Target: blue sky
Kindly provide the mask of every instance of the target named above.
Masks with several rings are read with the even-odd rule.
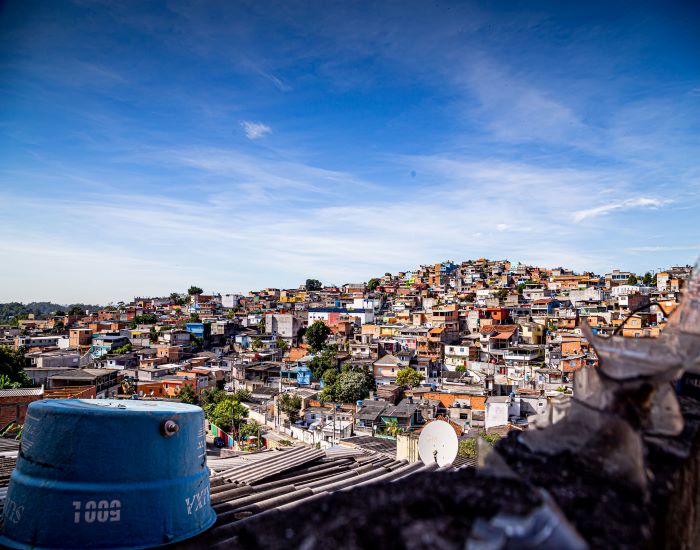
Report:
[[[3,3],[0,18],[0,299],[101,302],[168,293],[196,284],[208,291],[233,292],[272,286],[296,286],[311,276],[338,285],[442,260],[486,257],[604,272],[615,267],[642,271],[694,261],[700,249],[700,54],[699,11],[677,2],[273,2],[34,2],[25,0]]]

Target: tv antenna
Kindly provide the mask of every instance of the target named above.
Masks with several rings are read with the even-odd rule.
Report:
[[[449,423],[441,420],[436,420],[426,425],[421,432],[418,443],[419,456],[425,465],[437,464],[440,467],[451,465],[457,456],[458,448],[458,440],[456,432]]]

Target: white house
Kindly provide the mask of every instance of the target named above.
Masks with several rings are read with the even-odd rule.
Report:
[[[485,405],[485,430],[492,428],[506,426],[509,420],[509,410],[511,402],[511,396],[492,396],[487,398]]]

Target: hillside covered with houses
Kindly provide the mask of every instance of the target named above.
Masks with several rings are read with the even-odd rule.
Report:
[[[313,278],[296,288],[268,288],[241,294],[208,294],[198,287],[161,297],[137,297],[129,302],[98,308],[75,307],[42,315],[25,314],[0,327],[0,344],[16,366],[3,372],[1,396],[3,407],[2,427],[21,425],[27,402],[50,397],[178,399],[204,406],[212,432],[225,446],[244,448],[250,440],[257,447],[299,442],[325,448],[341,440],[363,445],[401,445],[401,435],[417,434],[425,423],[437,418],[451,422],[467,450],[473,437],[528,429],[539,417],[565,412],[577,369],[597,367],[597,356],[582,334],[581,326],[587,322],[596,334],[643,338],[659,336],[692,269],[686,265],[656,273],[637,274],[618,270],[602,275],[482,259],[457,263],[449,261],[339,286],[328,286]]]

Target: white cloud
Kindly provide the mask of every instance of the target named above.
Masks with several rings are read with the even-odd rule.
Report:
[[[272,132],[272,129],[268,126],[262,123],[258,122],[246,121],[242,121],[241,125],[246,135],[249,139],[254,140],[259,139]]]
[[[547,89],[531,83],[521,75],[483,55],[479,55],[465,66],[463,71],[458,73],[457,80],[469,97],[474,97],[480,106],[471,110],[470,117],[476,117],[489,132],[497,139],[505,142],[518,143],[536,141],[560,144],[565,143],[569,144],[580,142],[583,133],[590,142],[589,128],[582,121],[574,110]]]
[[[65,302],[79,301],[89,287],[90,301],[102,302],[145,292],[165,293],[197,283],[208,291],[293,286],[311,276],[336,284],[366,279],[378,273],[415,268],[418,264],[478,257],[504,257],[552,267],[560,265],[577,269],[609,270],[630,241],[609,236],[610,223],[572,225],[571,212],[584,219],[622,208],[657,207],[666,202],[656,198],[620,199],[631,194],[635,175],[616,169],[566,169],[491,160],[469,161],[456,156],[394,156],[387,159],[401,173],[407,173],[407,165],[420,171],[422,183],[414,180],[399,194],[344,171],[323,168],[264,151],[258,158],[233,151],[214,148],[182,148],[147,152],[142,163],[188,166],[180,188],[128,191],[120,187],[120,179],[104,180],[105,188],[81,194],[79,200],[64,192],[60,198],[0,190],[0,231],[7,236],[20,219],[36,219],[31,241],[70,255],[73,264],[82,265],[90,259],[75,256],[74,243],[82,239],[113,244],[111,250],[99,257],[100,274],[65,269],[67,260],[23,244],[15,250],[0,250],[12,260],[6,269],[11,284],[4,287],[8,299],[29,299],[46,291]],[[616,189],[608,204],[590,209],[590,196],[602,197],[607,189]],[[629,228],[656,231],[655,238],[662,238],[663,229],[638,219]],[[41,264],[46,269],[32,270],[26,266]],[[71,212],[70,224],[66,224],[65,212]],[[250,194],[258,188],[261,200]]]
[[[627,251],[635,253],[669,252],[674,251],[695,251],[700,253],[700,242],[699,244],[681,245],[662,245],[640,246],[627,248]]]
[[[660,199],[656,198],[640,197],[641,198],[628,199],[609,203],[588,209],[581,210],[574,212],[574,221],[578,223],[586,219],[601,216],[617,210],[626,210],[636,208],[658,208],[666,205],[672,202],[671,200]]]

